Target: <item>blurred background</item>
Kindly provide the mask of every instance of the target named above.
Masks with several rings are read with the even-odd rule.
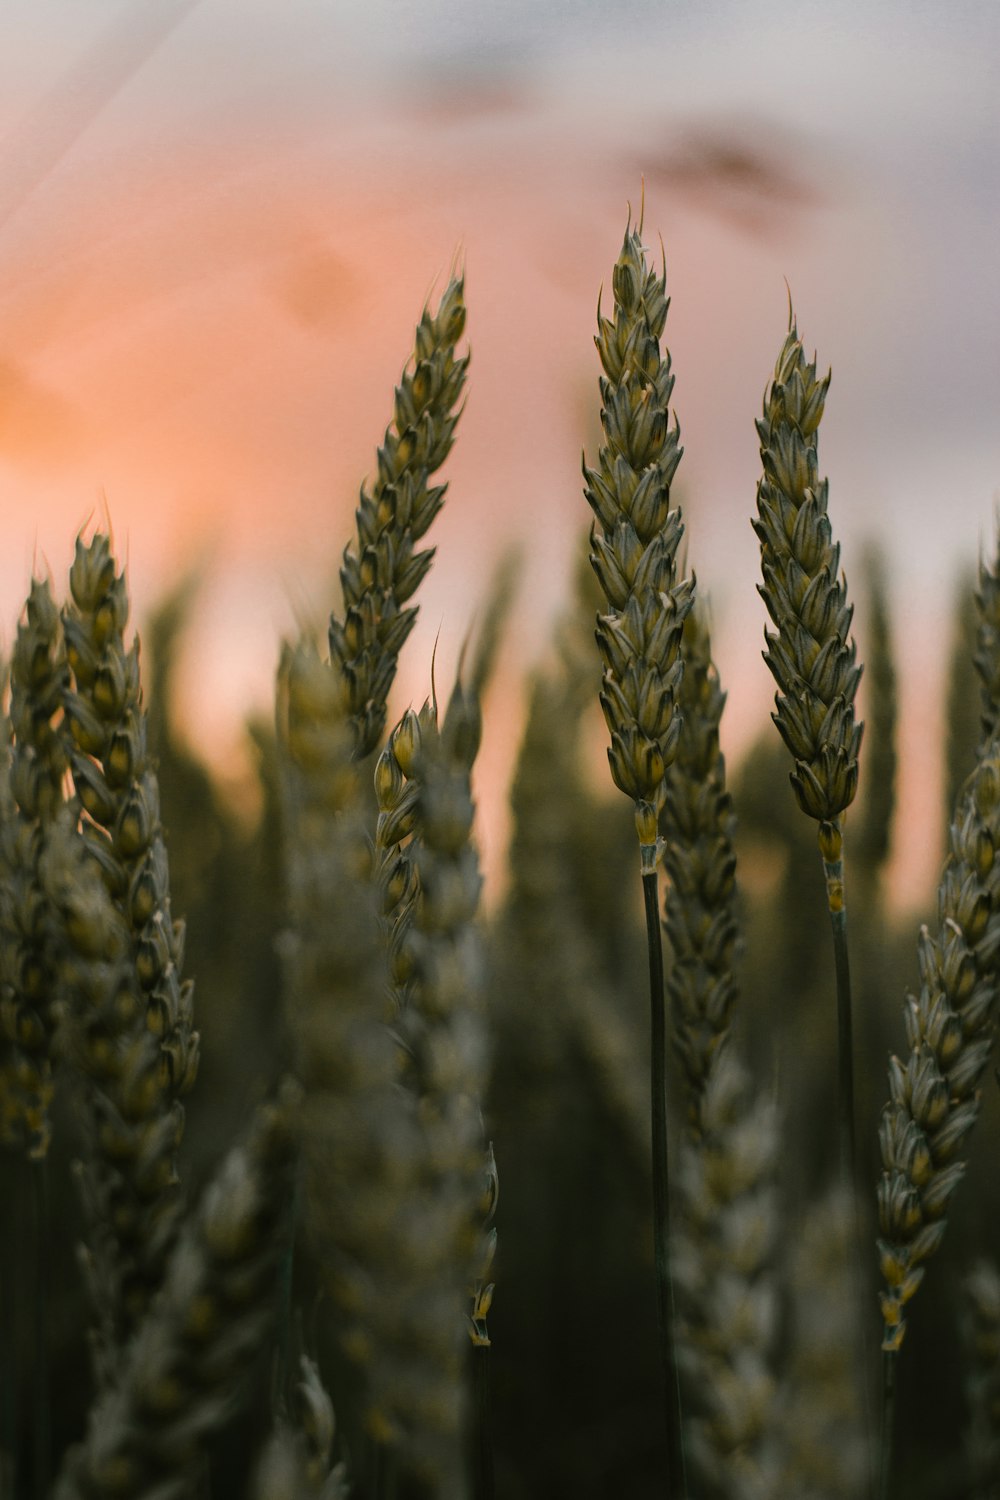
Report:
[[[440,291],[456,258],[466,266],[472,363],[467,409],[448,470],[452,499],[434,529],[439,554],[404,663],[400,703],[425,696],[434,639],[447,678],[500,549],[519,543],[525,572],[501,673],[509,706],[486,741],[480,789],[491,896],[497,896],[507,825],[502,803],[520,725],[523,670],[543,653],[582,542],[581,448],[596,446],[595,306],[645,182],[645,238],[666,245],[676,406],[686,449],[677,484],[689,518],[690,561],[712,602],[719,667],[729,692],[726,747],[739,757],[765,718],[773,691],[759,654],[763,609],[754,591],[758,558],[750,523],[758,462],[753,420],[785,329],[789,283],[804,340],[834,372],[820,450],[849,581],[870,537],[889,550],[891,602],[901,641],[902,797],[921,813],[900,826],[892,867],[893,900],[912,905],[925,891],[937,864],[940,702],[956,576],[991,539],[991,511],[1000,476],[1000,312],[994,282],[1000,211],[1000,16],[988,5],[828,4],[496,3],[487,9],[447,0],[291,0],[7,1],[0,51],[0,619],[8,640],[33,567],[50,568],[61,589],[75,531],[92,516],[109,517],[129,566],[139,619],[193,561],[205,571],[176,676],[182,731],[234,788],[247,792],[246,711],[267,711],[278,641],[298,616],[328,613],[338,560],[423,300]]]

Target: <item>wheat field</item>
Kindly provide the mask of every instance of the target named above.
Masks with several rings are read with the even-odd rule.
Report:
[[[0,1238],[0,1496],[14,1500],[335,1500],[651,1497],[987,1497],[1000,1495],[1000,1078],[993,1055],[1000,959],[1000,562],[987,556],[958,599],[948,723],[948,831],[935,907],[918,930],[896,917],[885,890],[897,806],[896,652],[883,555],[845,578],[819,438],[829,379],[808,348],[805,306],[774,332],[775,367],[761,370],[760,482],[746,509],[758,538],[776,726],[730,774],[719,746],[726,697],[674,481],[683,471],[663,265],[647,252],[643,216],[629,222],[597,315],[592,397],[602,437],[584,458],[574,596],[526,693],[526,722],[510,793],[511,839],[502,900],[484,910],[476,825],[476,760],[496,715],[493,668],[511,612],[530,608],[508,558],[464,643],[454,683],[426,663],[426,699],[403,705],[393,687],[434,555],[434,519],[462,502],[445,478],[471,373],[463,275],[421,314],[322,628],[275,645],[275,716],[249,724],[262,794],[256,823],[241,822],[177,732],[171,689],[194,586],[136,601],[107,529],[81,533],[68,577],[34,577],[5,662],[0,780],[0,1130],[5,1210]]]

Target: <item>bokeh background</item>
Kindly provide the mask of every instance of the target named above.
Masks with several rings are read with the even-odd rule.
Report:
[[[184,734],[243,795],[248,795],[244,714],[267,710],[279,637],[302,615],[326,613],[359,482],[370,471],[417,314],[457,259],[466,266],[473,364],[434,568],[402,673],[400,702],[425,696],[434,639],[447,677],[500,550],[520,545],[524,580],[500,674],[509,711],[497,717],[480,772],[484,852],[495,897],[507,828],[503,797],[520,725],[522,671],[543,653],[582,542],[581,447],[596,442],[595,305],[644,182],[646,239],[664,238],[672,303],[668,329],[685,448],[678,484],[689,516],[690,560],[712,601],[717,655],[729,691],[726,748],[739,757],[766,717],[772,688],[759,654],[764,609],[754,593],[758,549],[749,524],[758,464],[753,421],[786,324],[788,280],[804,340],[835,373],[820,448],[849,580],[870,537],[890,554],[892,606],[901,642],[902,797],[916,814],[898,827],[891,886],[897,905],[917,902],[935,873],[939,837],[940,715],[952,594],[958,572],[989,542],[1000,473],[1000,311],[994,279],[1000,215],[1000,16],[983,3],[688,4],[425,0],[117,0],[6,0],[0,26],[0,618],[8,640],[33,567],[48,567],[61,588],[74,534],[91,516],[109,517],[128,563],[139,618],[194,561],[205,573],[176,680]]]

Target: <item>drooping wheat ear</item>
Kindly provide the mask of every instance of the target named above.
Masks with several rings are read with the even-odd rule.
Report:
[[[206,1191],[197,1212],[174,1247],[162,1289],[124,1352],[116,1386],[94,1404],[83,1444],[69,1453],[55,1492],[58,1500],[176,1500],[192,1493],[208,1439],[229,1417],[242,1376],[261,1350],[274,1315],[276,1262],[282,1246],[281,1219],[289,1184],[291,1099],[284,1098],[259,1108],[245,1140],[228,1154]]]
[[[87,1228],[87,1244],[80,1254],[97,1319],[92,1341],[96,1376],[100,1387],[112,1386],[120,1375],[121,1352],[163,1280],[166,1258],[177,1227],[181,1205],[175,1161],[183,1126],[182,1107],[166,1087],[158,1039],[149,1031],[127,923],[105,889],[101,871],[75,829],[73,807],[50,829],[41,861],[42,884],[51,917],[46,924],[47,939],[58,964],[62,1038],[66,1055],[86,1081],[87,1156],[78,1168]]]
[[[1000,934],[1000,748],[994,739],[962,792],[950,832],[951,852],[939,887],[937,936],[923,928],[917,948],[922,982],[919,995],[908,995],[904,1012],[910,1052],[905,1061],[892,1057],[889,1070],[890,1100],[883,1112],[879,1134],[884,1171],[878,1188],[880,1270],[887,1285],[880,1298],[884,1322],[883,1350],[894,1354],[902,1344],[906,1325],[904,1309],[924,1277],[925,1264],[944,1238],[948,1203],[966,1168],[959,1154],[980,1109],[979,1084],[990,1054],[997,1011],[997,957]]]
[[[976,593],[977,625],[977,640],[974,661],[981,685],[981,732],[980,749],[986,746],[995,734],[1000,716],[1000,519],[998,519],[994,556],[991,564],[981,558],[979,569],[979,586]]]
[[[347,684],[349,712],[359,759],[374,749],[383,735],[387,697],[395,675],[398,655],[416,620],[417,607],[405,607],[430,567],[434,549],[415,550],[442,506],[446,485],[431,486],[428,480],[449,454],[459,413],[454,411],[464,383],[469,357],[457,358],[455,349],[465,327],[464,279],[451,280],[433,317],[426,309],[417,328],[412,369],[406,369],[396,390],[394,419],[377,453],[377,478],[370,492],[363,487],[356,515],[357,538],[345,551],[340,575],[343,593],[343,618],[332,615],[329,630],[331,662]]]
[[[683,623],[693,597],[693,580],[676,580],[676,554],[683,530],[679,509],[670,507],[670,485],[682,453],[677,423],[670,427],[668,407],[673,385],[669,352],[659,349],[668,310],[664,276],[648,268],[638,230],[627,233],[613,275],[614,321],[598,316],[597,346],[604,372],[600,383],[605,441],[593,470],[584,463],[585,493],[596,519],[591,532],[591,560],[608,603],[608,613],[598,616],[597,637],[603,664],[601,703],[612,740],[608,753],[613,780],[634,802],[644,870],[655,869],[656,824],[663,797],[664,773],[673,756],[680,725],[676,705],[681,673],[680,642]]]
[[[774,1262],[779,1223],[775,1188],[778,1136],[774,1107],[766,1097],[753,1095],[748,1075],[730,1048],[714,1058],[700,1098],[700,1138],[688,1138],[679,1157],[677,1230],[674,1246],[674,1279],[678,1302],[678,1359],[684,1379],[687,1453],[699,1494],[743,1500],[762,1500],[776,1493],[777,1452],[772,1439],[775,1382],[773,1355],[779,1310]]]
[[[336,1428],[333,1405],[315,1362],[306,1355],[300,1357],[300,1378],[296,1393],[296,1410],[290,1415],[280,1414],[259,1462],[253,1489],[253,1500],[348,1500],[350,1492],[346,1464],[342,1461],[330,1467]]]
[[[835,1500],[869,1493],[869,1458],[862,1417],[863,1391],[857,1377],[858,1322],[860,1315],[850,1267],[855,1235],[855,1215],[852,1197],[840,1183],[806,1208],[799,1222],[786,1223],[790,1293],[783,1374],[775,1406],[774,1436],[782,1458],[782,1473],[772,1493],[802,1500]]]
[[[853,613],[840,572],[840,546],[834,543],[827,513],[828,481],[818,478],[817,437],[830,377],[818,381],[815,360],[808,364],[792,319],[757,426],[763,470],[757,493],[757,517],[753,523],[761,548],[763,583],[759,587],[775,629],[766,631],[765,659],[777,684],[775,723],[795,762],[791,778],[801,810],[821,823],[821,844],[840,853],[839,815],[851,804],[856,791],[862,726],[854,721],[854,699],[861,672],[848,634]]]
[[[199,1038],[193,1027],[193,986],[183,978],[183,925],[171,916],[167,854],[160,819],[159,792],[155,769],[147,752],[146,717],[141,705],[138,638],[127,649],[123,638],[130,606],[123,573],[118,573],[108,538],[98,532],[88,545],[78,538],[70,579],[72,603],[63,614],[67,653],[76,691],[66,693],[65,712],[72,744],[70,759],[77,795],[87,815],[80,829],[129,927],[136,970],[145,997],[147,1024],[159,1039],[166,1085],[178,1097],[190,1090],[197,1072]]]
[[[10,759],[0,772],[7,783],[7,807],[0,819],[0,838],[5,877],[0,886],[0,1043],[4,1055],[5,1099],[0,1125],[4,1142],[25,1151],[30,1160],[41,1160],[47,1153],[51,1132],[49,1107],[53,1092],[52,1047],[55,1028],[56,979],[44,941],[45,901],[40,887],[39,864],[48,828],[63,803],[63,780],[67,763],[58,726],[68,676],[60,620],[47,583],[34,579],[15,643],[10,670]]]
[[[666,982],[673,1015],[673,1038],[688,1088],[688,1117],[696,1132],[701,1130],[702,1099],[714,1060],[727,1035],[737,992],[734,965],[738,941],[735,901],[734,817],[725,779],[725,763],[719,747],[719,727],[725,699],[711,656],[710,632],[700,610],[694,609],[685,620],[682,650],[684,669],[678,700],[683,718],[674,759],[667,771],[663,825],[665,837],[663,861],[668,878],[663,923],[674,954]]]
[[[964,1279],[963,1340],[965,1348],[968,1419],[966,1446],[973,1500],[990,1500],[1000,1492],[1000,1274],[995,1263],[983,1260],[979,1262]]]

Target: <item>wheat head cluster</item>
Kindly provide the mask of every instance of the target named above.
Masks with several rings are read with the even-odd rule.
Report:
[[[584,458],[580,516],[591,520],[571,603],[533,679],[513,786],[507,890],[495,913],[482,912],[473,783],[498,653],[518,588],[517,560],[504,560],[450,685],[429,664],[423,704],[395,703],[397,664],[414,625],[470,374],[462,275],[422,314],[343,558],[325,641],[304,627],[279,653],[273,723],[252,725],[264,797],[257,827],[238,825],[172,726],[170,673],[190,602],[183,586],[150,621],[151,675],[110,533],[81,533],[67,581],[34,577],[5,662],[0,767],[0,1133],[5,1209],[0,1244],[0,1496],[5,1500],[492,1500],[496,1497],[670,1496],[670,1500],[1000,1495],[1000,1195],[993,1056],[1000,960],[1000,570],[991,558],[963,585],[949,716],[947,840],[934,920],[910,933],[884,901],[895,804],[895,671],[884,557],[866,556],[858,622],[865,676],[817,443],[830,380],[807,355],[791,311],[757,421],[761,479],[748,507],[760,546],[765,661],[776,683],[774,727],[729,783],[719,735],[726,700],[675,488],[682,455],[668,347],[666,279],[630,218],[595,334],[600,441]],[[611,777],[596,781],[585,750],[601,713]]]

